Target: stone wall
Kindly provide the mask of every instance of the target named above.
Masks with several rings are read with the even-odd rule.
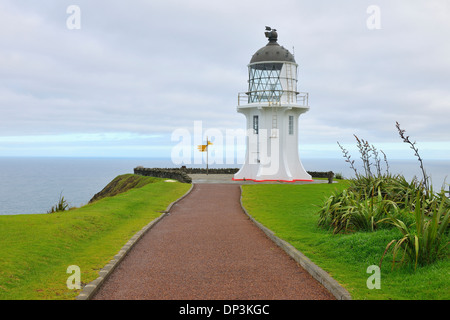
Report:
[[[234,174],[238,172],[240,168],[212,168],[208,169],[208,174]],[[207,172],[206,168],[187,168],[183,166],[183,167],[180,168],[180,170],[187,173],[188,174],[206,174]]]
[[[134,174],[145,176],[149,176],[161,178],[172,179],[177,180],[183,183],[192,183],[192,179],[187,175],[187,173],[177,168],[173,169],[169,168],[163,169],[165,168],[152,168],[136,167],[134,170]]]
[[[134,173],[138,175],[146,176],[150,176],[162,178],[173,179],[177,180],[183,183],[192,183],[192,180],[189,174],[206,174],[207,172],[206,168],[188,168],[184,167],[178,168],[150,168],[138,167],[134,169]],[[208,174],[235,174],[240,168],[212,168],[208,170]],[[313,172],[307,171],[314,178],[327,178],[332,180],[334,175],[333,171],[323,172]]]

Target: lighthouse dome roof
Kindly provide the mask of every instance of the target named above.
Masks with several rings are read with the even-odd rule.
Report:
[[[260,49],[253,55],[249,64],[268,61],[292,62],[295,63],[294,57],[288,50],[281,46],[277,43],[269,43]]]
[[[291,62],[295,63],[294,56],[286,49],[278,44],[277,40],[278,36],[276,29],[271,29],[270,27],[266,27],[267,32],[265,34],[269,41],[266,46],[265,46],[260,49],[253,55],[249,64],[269,61]]]

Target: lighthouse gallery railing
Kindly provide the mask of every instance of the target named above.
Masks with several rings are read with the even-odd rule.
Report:
[[[288,97],[295,94],[296,98],[295,101],[289,101],[295,99],[287,99],[286,104],[294,103],[295,105],[308,106],[308,93],[304,92],[297,92],[281,90],[273,90],[269,91],[265,90],[260,91],[242,92],[238,93],[238,106],[250,104],[255,103],[259,104],[263,103],[267,103],[269,105],[280,105],[282,96],[285,94],[289,96]]]

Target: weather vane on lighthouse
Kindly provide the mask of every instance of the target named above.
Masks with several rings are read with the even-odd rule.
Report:
[[[240,170],[235,175],[233,180],[274,181],[312,181],[311,177],[305,170],[300,160],[298,152],[298,117],[309,110],[308,93],[301,93],[297,91],[297,72],[298,66],[292,54],[286,49],[278,44],[278,34],[276,30],[266,26],[265,36],[270,41],[253,55],[248,66],[249,74],[248,91],[244,93],[239,93],[237,111],[245,115],[247,126],[247,137],[245,162]]]
[[[268,41],[276,42],[278,37],[278,35],[276,31],[276,29],[270,29],[272,28],[267,26],[265,27],[266,29],[265,36],[270,40]]]

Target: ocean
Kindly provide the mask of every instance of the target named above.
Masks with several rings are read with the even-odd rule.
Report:
[[[163,168],[176,167],[170,159],[138,158],[36,158],[29,157],[19,158],[0,157],[0,215],[31,214],[40,214],[45,213],[58,203],[60,195],[64,196],[70,207],[79,207],[88,203],[91,198],[117,176],[122,174],[133,173],[133,169],[138,166]],[[341,159],[301,159],[306,171],[332,171],[336,173],[340,173],[345,177],[352,177],[353,172],[342,157]],[[426,173],[431,176],[433,185],[436,190],[440,189],[450,172],[450,161],[436,160],[425,161]],[[403,174],[409,180],[416,176],[421,178],[421,173],[417,159],[410,160],[389,160],[390,172]],[[210,168],[226,167],[239,168],[241,164],[227,165],[217,165],[211,164]],[[194,167],[202,167],[200,164]],[[444,188],[449,189],[448,185]]]

